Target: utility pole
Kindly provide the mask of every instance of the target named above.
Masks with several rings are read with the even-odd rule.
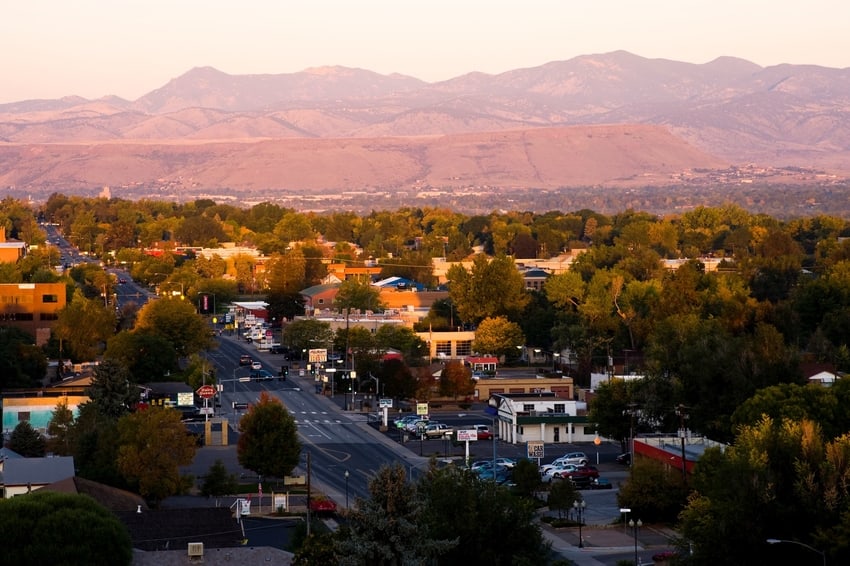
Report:
[[[680,429],[681,449],[682,471],[683,484],[686,486],[687,482],[686,455],[685,446],[685,438],[686,434],[685,421],[687,417],[687,407],[680,403],[677,408],[677,414],[680,418]]]

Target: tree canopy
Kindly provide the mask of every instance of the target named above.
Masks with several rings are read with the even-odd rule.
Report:
[[[297,426],[294,419],[280,401],[263,391],[257,403],[251,404],[239,422],[240,435],[237,448],[238,460],[242,466],[262,476],[282,478],[290,474],[300,460],[301,444],[297,436]]]

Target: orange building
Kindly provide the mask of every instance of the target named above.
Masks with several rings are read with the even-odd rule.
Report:
[[[0,263],[14,263],[26,255],[27,247],[24,242],[16,241],[7,241],[5,231],[5,227],[0,226]]]
[[[0,326],[14,326],[34,336],[37,345],[44,345],[49,340],[52,326],[58,317],[58,312],[66,306],[66,287],[64,283],[18,283],[16,284],[0,284]]]

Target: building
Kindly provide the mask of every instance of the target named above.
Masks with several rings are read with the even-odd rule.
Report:
[[[416,335],[428,344],[429,351],[428,355],[430,359],[451,360],[461,360],[473,354],[472,346],[475,336],[475,331],[429,331],[427,332],[420,332]]]
[[[79,415],[79,406],[88,401],[89,397],[83,393],[82,388],[70,387],[56,387],[43,389],[17,392],[6,392],[2,399],[2,425],[4,434],[10,434],[21,421],[28,421],[33,429],[44,433],[59,402],[65,402],[68,408],[73,414],[75,418]]]
[[[596,437],[595,427],[587,421],[587,407],[586,403],[561,396],[554,392],[541,392],[532,393],[519,393],[493,394],[489,401],[489,411],[496,416],[499,438],[504,441],[514,444],[532,441],[541,441],[545,443],[561,443],[592,442]]]
[[[59,481],[74,477],[75,472],[73,456],[58,457],[26,458],[12,458],[5,460],[3,468],[2,481],[3,498],[7,499],[28,493]]]
[[[58,317],[58,312],[66,306],[66,287],[64,283],[13,283],[11,284],[0,284],[0,326],[14,326],[32,335],[39,346],[46,344],[50,337],[52,328]]]
[[[724,450],[726,445],[706,438],[692,435],[687,430],[684,436],[655,436],[637,437],[633,439],[633,452],[635,460],[643,458],[657,461],[669,469],[679,471],[686,476],[691,474],[695,465],[707,448],[715,447]]]
[[[18,241],[8,241],[6,237],[5,227],[0,226],[0,263],[15,263],[25,256],[27,252],[27,247],[26,243]]]

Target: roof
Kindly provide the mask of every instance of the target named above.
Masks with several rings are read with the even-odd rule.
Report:
[[[127,510],[148,509],[147,503],[140,495],[124,490],[76,476],[43,486],[43,490],[65,493],[88,495],[100,504],[114,513],[126,512]]]
[[[57,456],[55,457],[29,458],[9,458],[4,463],[3,478],[6,486],[20,486],[29,484],[42,486],[75,476],[75,471],[73,457],[69,456]]]
[[[204,508],[174,508],[137,511],[136,508],[115,513],[129,531],[134,548],[149,551],[183,549],[183,557],[190,542],[203,542],[206,549],[239,547],[245,538],[231,510],[227,507],[206,507]]]
[[[268,303],[263,301],[250,301],[248,302],[233,302],[232,304],[240,308],[248,310],[263,310],[268,308]]]
[[[193,392],[193,388],[184,382],[151,382],[144,384],[144,387],[153,393],[166,394]]]
[[[222,549],[205,549],[203,561],[198,563],[207,566],[231,566],[235,564],[246,566],[264,566],[271,564],[278,566],[289,566],[292,562],[293,554],[277,548],[265,546],[266,547],[242,547]],[[147,552],[135,549],[132,562],[133,566],[182,566],[188,563],[186,550],[175,550],[151,552]]]
[[[465,358],[465,362],[472,363],[498,363],[498,358],[493,356],[469,356]]]
[[[315,296],[337,288],[339,287],[339,284],[322,284],[309,287],[300,291],[300,294],[306,296]]]

